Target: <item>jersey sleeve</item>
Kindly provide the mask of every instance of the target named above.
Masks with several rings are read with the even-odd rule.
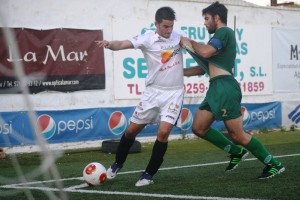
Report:
[[[147,32],[146,33],[139,35],[136,36],[131,38],[132,39],[129,39],[133,45],[135,49],[143,49],[146,45],[148,41]]]
[[[213,37],[209,40],[208,45],[212,46],[213,47],[218,51],[220,51],[226,47],[228,42],[228,34],[227,29],[221,29],[215,33]]]

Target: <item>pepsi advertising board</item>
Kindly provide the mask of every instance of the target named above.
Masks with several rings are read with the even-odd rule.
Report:
[[[243,124],[244,130],[254,130],[271,129],[278,128],[282,127],[282,114],[281,103],[279,102],[272,102],[268,103],[255,103],[257,104],[250,103],[246,103],[242,104],[241,111],[242,111],[243,119]],[[215,122],[212,126],[219,130],[226,130],[225,126],[224,126],[223,122]]]
[[[40,111],[36,112],[36,122],[30,122],[28,112],[10,112],[0,113],[0,146],[3,147],[28,145],[32,145],[36,144],[32,123],[36,123],[40,128],[40,132],[36,134],[41,134],[47,143],[80,142],[87,141],[113,139],[120,139],[128,126],[131,115],[134,111],[134,107],[122,107],[118,108],[98,108],[58,111]],[[282,126],[281,102],[272,102],[270,103],[246,104],[242,104],[243,121],[245,130],[253,130],[279,128]],[[184,105],[181,115],[181,122],[180,127],[173,127],[171,134],[186,134],[193,133],[191,129],[193,121],[193,117],[198,109],[198,105]],[[156,136],[158,128],[158,124],[150,124],[145,127],[139,135],[139,137],[150,136]],[[225,130],[224,122],[216,122],[211,126],[218,130]]]

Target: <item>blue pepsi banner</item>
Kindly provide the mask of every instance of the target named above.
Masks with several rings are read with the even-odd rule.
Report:
[[[280,102],[272,102],[268,103],[246,103],[242,104],[241,111],[242,111],[243,119],[243,124],[244,130],[254,130],[271,129],[278,128],[282,127],[282,107]],[[214,127],[220,130],[225,130],[225,125],[221,122],[217,122],[213,124]]]
[[[277,128],[281,128],[282,126],[282,104],[279,102],[273,102],[271,103],[266,103],[252,104],[246,103],[248,104],[243,104],[242,108],[244,129],[247,130],[271,129]]]
[[[34,145],[36,139],[32,124],[35,123],[40,127],[40,132],[36,134],[41,134],[47,143],[80,142],[86,141],[112,139],[119,139],[125,131],[128,126],[131,115],[134,111],[134,107],[122,107],[118,108],[98,108],[58,111],[36,111],[36,121],[31,122],[27,112],[10,112],[0,113],[0,146],[5,147],[11,146]],[[244,130],[250,130],[280,128],[282,125],[281,103],[277,102],[270,102],[272,103],[242,104],[241,109],[243,114]],[[193,117],[198,109],[198,105],[184,105],[181,115],[181,126],[173,128],[171,134],[185,134],[192,133],[191,129],[193,121]],[[139,135],[140,137],[147,136],[156,136],[158,128],[158,124],[150,124],[145,127]],[[223,122],[215,122],[212,126],[219,130],[225,130]]]
[[[280,102],[271,102],[269,103],[246,103],[242,104],[241,109],[243,117],[243,126],[245,130],[250,130],[271,129],[278,128],[282,127],[282,107]],[[185,105],[183,109],[182,116],[181,115],[182,121],[182,125],[181,130],[188,133],[192,133],[191,127],[193,120],[193,116],[191,119],[190,115],[194,116],[198,109],[199,105]],[[214,128],[221,131],[226,129],[224,124],[221,120],[220,122],[215,122],[211,125]]]

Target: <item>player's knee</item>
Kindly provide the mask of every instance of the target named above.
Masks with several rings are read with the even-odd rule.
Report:
[[[231,134],[230,136],[232,141],[237,144],[240,144],[240,137],[239,136],[235,134]]]
[[[198,127],[192,126],[192,132],[197,136],[203,138],[205,134],[207,131],[208,130],[204,130]]]
[[[137,133],[136,132],[129,129],[128,129],[125,134],[126,138],[130,139],[134,139],[136,137]]]
[[[235,133],[231,133],[230,136],[232,141],[237,144],[240,145],[244,145],[246,139],[242,133],[237,134]]]
[[[163,142],[167,142],[168,140],[169,135],[169,131],[166,131],[160,130],[157,135],[157,137],[158,141]]]
[[[161,142],[168,142],[168,136],[164,135],[158,135],[157,138],[158,141]]]

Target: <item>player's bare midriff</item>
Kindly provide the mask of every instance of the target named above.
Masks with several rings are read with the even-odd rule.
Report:
[[[231,75],[229,72],[223,69],[216,67],[214,64],[210,63],[209,64],[209,71],[210,79],[213,78],[217,76],[224,75]]]

